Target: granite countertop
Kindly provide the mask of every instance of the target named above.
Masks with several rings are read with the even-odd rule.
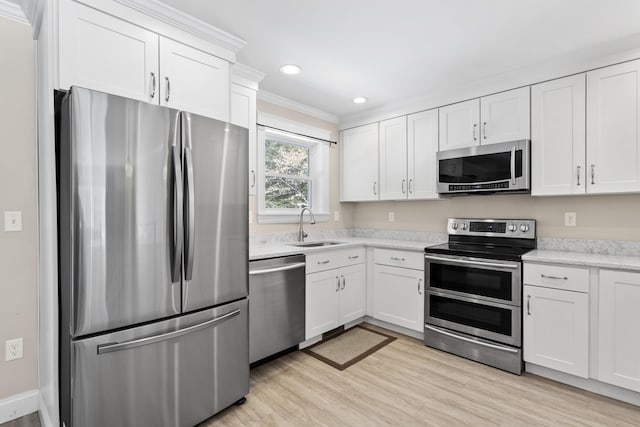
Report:
[[[523,255],[522,259],[529,262],[552,263],[576,266],[633,270],[640,271],[640,256],[632,255],[616,255],[574,252],[538,249]]]
[[[331,250],[335,250],[357,246],[368,246],[393,249],[423,252],[425,247],[445,242],[443,241],[414,241],[353,237],[340,237],[335,239],[325,239],[327,240],[345,242],[337,245],[318,247],[297,247],[292,245],[298,242],[284,243],[277,243],[261,245],[250,245],[249,254],[250,260],[254,260],[298,254],[307,254]],[[307,240],[307,242],[312,242],[315,240]]]

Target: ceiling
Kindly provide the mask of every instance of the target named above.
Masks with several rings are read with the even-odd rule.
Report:
[[[160,0],[170,5],[245,40],[248,44],[237,55],[237,61],[268,74],[259,86],[264,90],[342,117],[465,84],[561,57],[575,51],[583,51],[605,45],[610,48],[640,34],[640,0],[282,0]],[[285,63],[299,64],[304,72],[296,76],[284,76],[278,68]],[[351,102],[354,96],[366,96],[370,102],[358,105]]]

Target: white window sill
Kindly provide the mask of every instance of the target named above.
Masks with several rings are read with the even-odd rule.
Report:
[[[260,224],[271,224],[294,223],[299,223],[300,219],[299,213],[295,214],[259,213],[256,221]],[[317,223],[318,222],[328,222],[330,217],[329,213],[313,213]],[[309,214],[305,212],[304,219],[304,223],[309,223],[310,218]]]

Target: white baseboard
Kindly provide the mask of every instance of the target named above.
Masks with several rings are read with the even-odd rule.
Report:
[[[38,398],[39,394],[37,390],[31,390],[0,400],[0,424],[7,422],[32,413],[38,411]]]
[[[54,424],[50,413],[47,406],[42,397],[42,394],[38,393],[38,408],[41,426],[44,427],[53,427],[57,426],[57,423]]]

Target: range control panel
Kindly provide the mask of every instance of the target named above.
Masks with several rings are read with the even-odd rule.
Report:
[[[449,218],[447,229],[448,234],[475,236],[498,237],[526,238],[533,239],[536,235],[536,224],[535,220],[527,219],[482,219],[460,218]]]

